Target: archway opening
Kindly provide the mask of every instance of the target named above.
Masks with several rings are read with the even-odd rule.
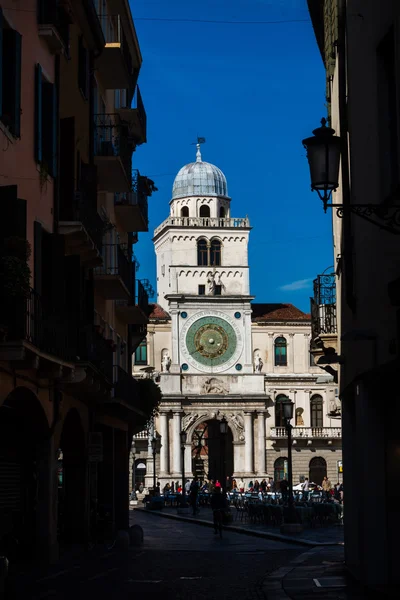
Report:
[[[229,478],[230,481],[234,469],[233,454],[233,438],[231,429],[228,427],[227,433],[222,434],[220,430],[220,421],[216,419],[212,419],[201,423],[197,426],[193,433],[192,442],[192,473],[201,480],[207,479],[222,482]]]
[[[181,217],[189,217],[189,208],[186,206],[185,206],[181,208]]]
[[[135,489],[135,491],[138,491],[140,486],[145,486],[145,479],[147,471],[146,461],[140,458],[135,460],[133,471],[133,476],[132,489]]]
[[[67,542],[83,542],[85,537],[85,506],[86,502],[85,485],[85,437],[79,414],[76,409],[71,409],[66,416],[63,426],[58,453],[58,533],[60,541]]]
[[[47,509],[48,496],[45,481],[43,486],[41,480],[47,476],[49,427],[45,414],[35,394],[26,387],[18,387],[9,395],[0,409],[0,553],[4,553],[10,561],[29,559],[38,549],[38,532],[41,526],[40,518]]]
[[[210,207],[207,205],[203,205],[200,207],[199,216],[202,217],[210,217]]]
[[[316,457],[310,460],[309,467],[309,481],[317,484],[318,485],[322,485],[323,478],[327,476],[327,464],[325,459],[321,457]]]

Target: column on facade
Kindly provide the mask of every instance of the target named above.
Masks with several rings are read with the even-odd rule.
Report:
[[[310,345],[311,339],[311,335],[307,333],[308,334],[304,334],[305,340],[305,347],[306,345],[305,352],[305,372],[309,371],[308,370],[311,365],[311,358],[310,351],[311,347]]]
[[[170,369],[170,373],[179,373],[180,369],[179,346],[179,314],[178,310],[174,308],[169,310],[171,317],[171,359],[172,363]]]
[[[264,475],[266,471],[266,451],[265,420],[265,411],[258,411],[257,415],[258,427],[258,473]]]
[[[268,372],[269,369],[272,373],[274,370],[275,363],[274,356],[274,334],[272,333],[268,333],[267,357],[267,365],[265,365],[265,370]]]
[[[253,464],[253,421],[251,412],[246,412],[248,413],[244,413],[245,433],[245,460],[244,469],[245,473],[253,473],[254,469]]]
[[[173,459],[173,466],[172,470],[174,474],[180,474],[182,469],[181,452],[180,434],[181,430],[181,411],[174,411],[173,414],[172,447]]]
[[[289,344],[289,348],[288,365],[291,373],[294,373],[294,359],[295,355],[294,348],[294,333],[289,333],[289,337],[290,341]]]
[[[192,453],[191,455],[192,448],[191,443],[187,443],[185,446],[184,456],[185,472],[185,478],[187,479],[191,479],[193,475],[192,470]]]
[[[161,412],[159,416],[160,422],[161,447],[160,450],[160,474],[163,475],[168,472],[168,460],[169,450],[168,427],[168,417],[166,412]]]

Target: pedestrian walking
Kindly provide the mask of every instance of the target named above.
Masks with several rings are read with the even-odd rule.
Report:
[[[198,511],[197,506],[199,488],[199,484],[197,476],[193,479],[193,480],[190,486],[189,501],[189,503],[192,507],[192,513],[194,517]]]
[[[306,477],[302,487],[303,494],[303,498],[306,502],[308,500],[309,494],[309,481]]]

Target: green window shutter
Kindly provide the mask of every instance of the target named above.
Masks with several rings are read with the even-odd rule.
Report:
[[[34,281],[34,288],[36,292],[40,295],[42,294],[42,232],[42,225],[38,221],[34,221]]]
[[[36,162],[40,163],[43,157],[42,146],[42,69],[40,65],[41,64],[37,64],[35,74],[35,158]]]
[[[57,147],[57,94],[56,85],[52,83],[49,93],[50,97],[51,111],[51,134],[50,132],[51,138],[50,142],[51,151],[49,159],[49,172],[53,177],[57,177],[57,160],[58,156]]]
[[[22,37],[18,32],[12,29],[3,29],[2,35],[3,37],[3,60],[2,64],[3,72],[2,76],[3,82],[7,82],[7,86],[3,86],[2,111],[2,120],[17,138],[20,134],[21,91],[21,49]]]
[[[3,12],[1,6],[0,9],[0,118],[2,114],[2,106],[3,76],[3,68],[2,70],[3,62]]]
[[[15,34],[15,103],[14,126],[14,132],[16,137],[20,137],[21,127],[21,70],[22,48],[22,36],[18,32],[14,32]]]

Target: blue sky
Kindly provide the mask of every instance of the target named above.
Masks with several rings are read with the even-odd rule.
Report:
[[[227,176],[232,216],[242,217],[247,214],[253,227],[250,237],[249,254],[251,292],[258,302],[291,302],[308,313],[313,278],[332,264],[332,238],[330,214],[324,215],[317,193],[311,193],[308,166],[301,140],[309,135],[325,114],[325,79],[322,61],[317,48],[305,0],[204,0],[200,3],[186,0],[130,0],[143,58],[139,82],[147,113],[148,143],[138,148],[133,156],[133,166],[154,180],[159,190],[149,200],[150,232],[140,234],[135,252],[140,264],[138,279],[148,278],[155,288],[155,257],[152,240],[153,230],[168,216],[173,180],[180,167],[195,159],[195,147],[191,145],[199,134],[207,139],[202,151],[203,159],[218,166]],[[179,19],[262,21],[299,20],[293,23],[265,24],[230,24],[173,21]],[[159,18],[171,21],[146,20]]]

